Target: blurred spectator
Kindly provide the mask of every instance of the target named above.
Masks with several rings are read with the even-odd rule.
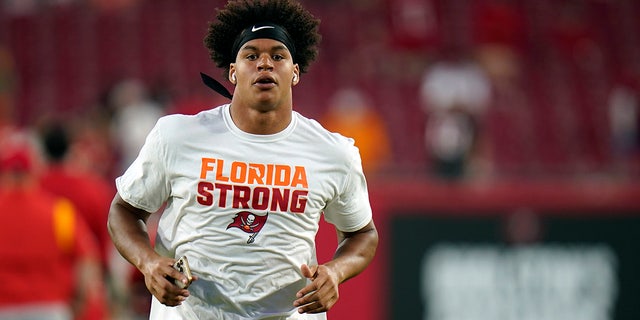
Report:
[[[75,148],[73,138],[69,133],[67,127],[64,123],[53,123],[46,126],[41,133],[43,146],[47,162],[46,166],[40,180],[43,188],[54,194],[71,200],[78,211],[85,219],[100,245],[100,255],[105,267],[107,263],[107,259],[113,247],[106,229],[107,217],[110,203],[115,190],[107,180],[100,175],[90,171],[85,167],[77,165],[73,158],[77,153],[71,150]]]
[[[40,165],[34,139],[22,132],[4,130],[0,135],[0,213],[3,222],[0,226],[0,257],[0,280],[5,288],[0,293],[0,319],[103,319],[107,318],[96,243],[84,221],[68,200],[53,195],[40,188],[37,178]]]
[[[96,171],[96,167],[86,162],[97,161],[93,150],[88,150],[88,143],[92,141],[95,148],[96,137],[87,137],[87,128],[81,125],[78,132],[78,126],[70,123],[52,122],[41,129],[41,137],[48,164],[40,180],[43,187],[54,194],[65,197],[72,201],[77,210],[86,220],[92,232],[99,242],[101,259],[109,296],[110,313],[116,319],[133,318],[135,314],[140,314],[140,294],[133,292],[137,284],[133,274],[136,270],[116,252],[106,229],[108,210],[115,191],[113,184],[102,175],[100,171]],[[148,291],[144,297],[150,302]]]
[[[153,127],[158,119],[165,113],[162,106],[149,98],[146,86],[140,80],[130,79],[119,83],[113,88],[109,98],[114,110],[112,133],[120,151],[120,169],[126,168],[135,159],[149,132]]]
[[[444,178],[461,178],[468,174],[468,166],[472,161],[481,160],[476,148],[479,144],[480,124],[491,97],[491,84],[483,69],[461,48],[454,48],[444,53],[441,59],[429,66],[424,74],[420,90],[420,95],[423,109],[427,116],[427,121],[425,129],[425,140],[427,151],[431,158],[432,164],[436,174]]]
[[[630,82],[624,83],[618,83],[613,89],[609,97],[609,120],[613,165],[617,172],[625,176],[640,162],[640,81],[637,83]]]
[[[347,88],[336,92],[330,100],[328,111],[321,119],[322,124],[330,131],[337,132],[347,137],[355,139],[355,146],[359,148],[363,166],[363,170],[369,175],[374,175],[378,173],[388,165],[391,160],[391,151],[390,140],[385,122],[367,100],[363,93],[359,89]]]

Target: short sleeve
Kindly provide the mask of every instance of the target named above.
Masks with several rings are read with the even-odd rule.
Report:
[[[350,159],[347,172],[342,190],[335,199],[329,202],[324,212],[325,218],[328,222],[336,226],[337,229],[344,232],[354,232],[366,226],[372,220],[372,212],[369,200],[367,184],[363,171],[359,153],[357,148],[353,147],[350,150]]]
[[[121,177],[116,178],[116,187],[120,196],[128,203],[137,208],[150,212],[154,212],[160,209],[170,193],[170,189],[167,177],[167,173],[163,159],[166,158],[166,147],[160,133],[160,122],[158,122],[148,135],[142,148],[138,156],[128,168]]]

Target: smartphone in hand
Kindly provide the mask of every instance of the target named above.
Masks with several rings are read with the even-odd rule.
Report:
[[[176,270],[183,274],[187,277],[188,281],[186,285],[178,279],[174,279],[175,284],[183,289],[185,289],[191,284],[193,280],[193,276],[191,272],[191,270],[189,266],[187,257],[186,256],[182,256],[181,258],[177,260],[173,266]]]

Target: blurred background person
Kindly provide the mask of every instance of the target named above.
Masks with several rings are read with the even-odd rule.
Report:
[[[330,100],[328,110],[320,120],[323,125],[330,131],[336,132],[355,140],[355,144],[358,148],[362,159],[363,169],[368,175],[374,176],[378,174],[391,164],[392,156],[392,150],[388,130],[383,118],[378,113],[371,103],[361,91],[356,88],[345,88],[336,92]]]
[[[482,125],[484,115],[491,99],[491,83],[484,70],[464,48],[453,45],[442,50],[440,58],[436,60],[425,70],[420,89],[420,100],[427,119],[425,127],[424,140],[432,172],[438,177],[449,179],[458,179],[467,177],[470,173],[470,166],[483,161],[482,157],[481,142],[483,131]]]
[[[164,114],[164,106],[151,99],[147,91],[147,87],[142,81],[135,79],[126,79],[116,84],[109,94],[109,101],[113,110],[112,129],[113,136],[120,154],[119,169],[125,169],[136,158],[140,149],[144,142],[146,136],[159,118]]]
[[[620,79],[613,87],[608,98],[608,113],[611,141],[611,150],[615,171],[618,175],[624,179],[631,177],[638,173],[638,163],[640,163],[640,75],[633,79]]]
[[[85,159],[86,151],[82,145],[75,137],[75,126],[72,121],[56,120],[49,120],[49,122],[41,125],[39,132],[39,138],[41,142],[45,160],[43,170],[39,180],[43,189],[54,195],[65,198],[71,201],[78,214],[86,221],[92,236],[97,240],[101,271],[104,276],[102,287],[104,296],[109,298],[110,313],[118,314],[125,299],[122,286],[116,284],[123,279],[120,275],[114,273],[112,259],[117,259],[117,255],[108,235],[106,227],[109,204],[115,190],[106,178],[92,167],[87,165]]]
[[[112,248],[105,227],[110,199],[115,191],[111,185],[104,177],[93,172],[74,161],[77,151],[69,131],[72,124],[63,122],[52,122],[44,127],[40,133],[46,162],[40,180],[43,188],[53,194],[71,200],[77,210],[84,218],[99,243],[100,256],[104,266],[108,264],[107,260]]]
[[[36,138],[24,132],[7,129],[0,133],[0,214],[3,222],[0,226],[0,279],[4,287],[0,294],[0,319],[107,319],[106,303],[103,289],[99,255],[96,242],[81,216],[77,213],[70,201],[47,192],[38,185],[38,174],[41,164],[36,146]]]

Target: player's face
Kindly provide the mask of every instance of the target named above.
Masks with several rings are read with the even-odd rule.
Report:
[[[254,39],[244,44],[239,51],[235,63],[231,64],[230,71],[230,77],[235,74],[235,79],[236,87],[234,93],[239,99],[253,107],[259,108],[264,111],[277,108],[283,105],[291,106],[291,89],[297,82],[299,72],[298,65],[294,63],[290,52],[280,41],[269,39]]]

